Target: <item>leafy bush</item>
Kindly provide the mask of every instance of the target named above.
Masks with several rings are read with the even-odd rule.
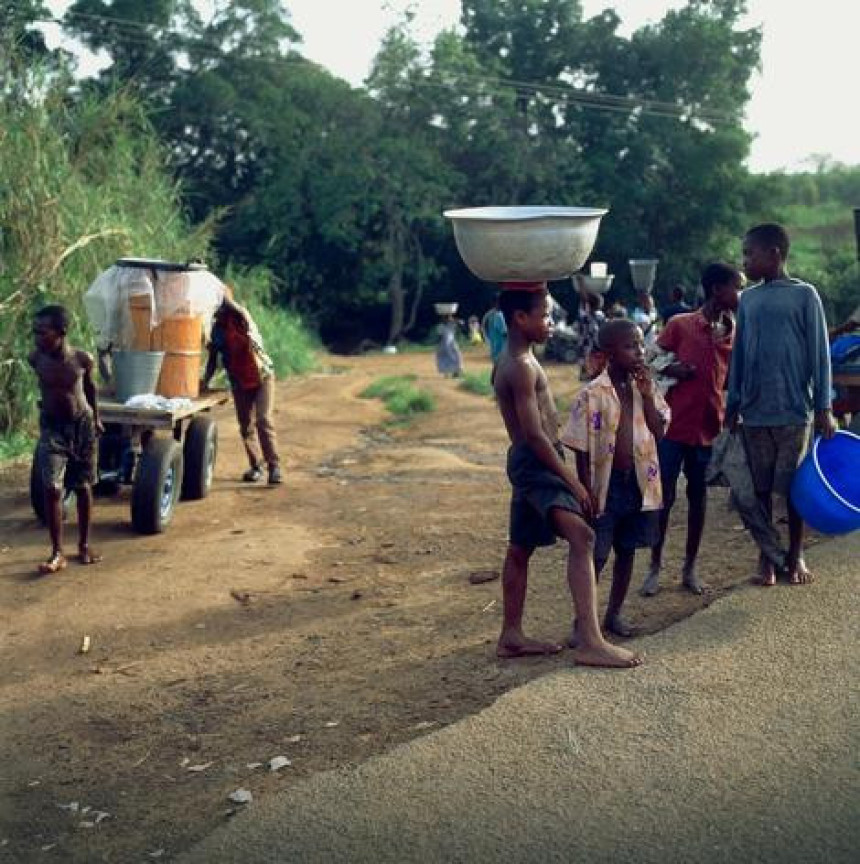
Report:
[[[229,268],[222,277],[223,281],[234,288],[236,302],[247,307],[259,329],[267,352],[273,361],[277,378],[282,378],[311,371],[317,367],[317,352],[320,348],[319,341],[313,332],[305,325],[301,315],[293,310],[275,305],[272,274],[266,269],[260,267],[246,270]]]
[[[0,463],[23,455],[32,453],[35,445],[35,439],[28,434],[22,432],[18,432],[4,437],[0,437]]]
[[[483,371],[478,373],[464,373],[459,384],[460,389],[473,394],[481,396],[491,396],[493,393],[493,386],[491,382],[491,371]]]
[[[401,376],[385,376],[376,380],[360,394],[362,398],[378,398],[382,400],[390,412],[399,418],[409,418],[416,414],[435,410],[436,404],[434,396],[428,391],[416,387],[414,383],[416,379],[416,375],[403,375]]]

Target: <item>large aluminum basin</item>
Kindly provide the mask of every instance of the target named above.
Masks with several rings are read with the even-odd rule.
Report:
[[[557,280],[567,278],[582,267],[593,249],[601,219],[608,210],[596,208],[542,206],[513,206],[469,208],[444,211],[444,216],[452,220],[457,247],[467,267],[480,279],[497,282]]]

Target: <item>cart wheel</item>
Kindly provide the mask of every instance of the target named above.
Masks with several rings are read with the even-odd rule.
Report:
[[[37,467],[36,453],[35,451],[31,465],[30,480],[30,499],[32,508],[37,518],[43,525],[46,524],[46,520],[44,496],[44,488]],[[62,513],[65,520],[68,516],[69,510],[73,494],[73,490],[65,487],[62,502]]]
[[[131,511],[132,526],[139,533],[154,534],[163,532],[171,521],[182,485],[183,455],[181,446],[172,439],[151,438],[140,458],[132,488]]]
[[[204,498],[208,495],[212,483],[217,453],[217,426],[213,417],[202,416],[193,419],[186,432],[184,446],[184,467],[181,498],[185,500],[196,500]]]

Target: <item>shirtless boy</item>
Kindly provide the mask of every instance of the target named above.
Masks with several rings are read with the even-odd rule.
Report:
[[[624,668],[640,665],[640,657],[605,640],[599,628],[596,607],[596,583],[592,558],[594,534],[586,521],[594,512],[594,500],[565,461],[558,439],[558,421],[546,374],[532,353],[532,344],[545,342],[550,334],[548,296],[543,284],[532,290],[509,290],[502,292],[499,304],[508,328],[508,341],[495,366],[493,382],[499,408],[511,442],[506,466],[512,487],[510,539],[503,570],[503,625],[497,648],[499,658],[558,653],[563,646],[530,639],[523,634],[522,625],[529,561],[536,547],[552,545],[557,535],[569,543],[567,577],[578,619],[580,638],[574,650],[574,661],[583,665]]]
[[[62,499],[66,486],[76,490],[79,532],[78,559],[83,564],[94,564],[102,558],[89,547],[89,536],[92,513],[92,485],[95,481],[95,458],[96,436],[104,430],[99,419],[96,390],[92,379],[93,361],[92,355],[67,345],[68,314],[64,307],[52,304],[37,312],[34,319],[33,332],[36,347],[28,359],[37,376],[41,394],[40,409],[40,436],[36,451],[36,466],[44,491],[46,520],[52,545],[52,555],[37,568],[44,574],[56,573],[68,566],[63,550]]]

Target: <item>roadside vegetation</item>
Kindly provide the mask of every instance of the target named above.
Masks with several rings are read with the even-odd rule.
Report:
[[[359,395],[363,398],[376,398],[381,399],[391,414],[400,419],[408,419],[418,414],[434,411],[436,407],[435,397],[429,391],[420,389],[415,383],[417,379],[415,375],[404,375],[402,376],[384,376],[376,380]]]
[[[122,91],[104,99],[90,98],[71,103],[59,85],[30,100],[0,95],[0,158],[4,179],[0,187],[0,461],[30,450],[36,431],[37,388],[26,358],[32,349],[31,318],[36,309],[49,303],[61,303],[72,312],[71,343],[84,348],[92,347],[92,337],[81,299],[94,278],[118,257],[125,255],[181,260],[194,256],[210,258],[215,219],[192,226],[185,217],[179,188],[168,170],[165,152],[139,103]],[[298,313],[272,305],[271,278],[263,267],[234,274],[271,352],[279,376],[304,372],[314,367],[317,343]]]
[[[493,387],[491,383],[491,371],[484,370],[476,373],[465,372],[462,376],[459,383],[459,388],[467,392],[480,396],[487,397],[492,396],[493,392]]]

